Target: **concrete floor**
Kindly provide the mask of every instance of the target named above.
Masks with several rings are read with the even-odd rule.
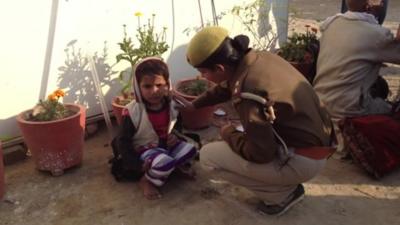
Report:
[[[5,198],[0,204],[0,225],[22,224],[26,225],[69,224],[87,225],[92,224],[207,224],[293,224],[363,224],[397,224],[400,220],[400,170],[378,181],[373,180],[355,165],[334,158],[330,159],[327,166],[320,175],[305,185],[307,197],[283,217],[259,215],[255,210],[256,198],[245,189],[214,179],[196,163],[195,167],[199,175],[195,181],[182,180],[175,176],[162,190],[165,198],[155,201],[146,200],[136,183],[117,183],[109,172],[108,159],[111,155],[111,148],[107,146],[108,138],[106,127],[102,126],[96,134],[85,142],[84,158],[81,166],[67,170],[63,176],[53,178],[49,173],[37,171],[31,158],[5,168],[6,188]],[[215,139],[218,131],[214,127],[200,132],[205,142]]]

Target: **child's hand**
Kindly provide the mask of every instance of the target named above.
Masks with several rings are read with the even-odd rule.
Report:
[[[144,161],[142,168],[143,171],[145,172],[149,170],[151,166],[151,161],[148,159]]]
[[[167,144],[168,148],[170,148],[176,145],[178,141],[178,140],[177,136],[173,134],[169,134],[167,140]]]

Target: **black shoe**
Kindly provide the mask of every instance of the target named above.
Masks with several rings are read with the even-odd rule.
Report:
[[[346,152],[345,155],[340,158],[342,161],[351,162],[353,161],[353,158],[351,154],[349,153],[351,152]]]
[[[282,215],[294,205],[299,202],[304,198],[305,191],[304,190],[304,186],[301,184],[299,184],[289,197],[288,200],[281,204],[273,205],[267,205],[262,201],[258,204],[257,209],[260,213],[264,214],[281,216]]]

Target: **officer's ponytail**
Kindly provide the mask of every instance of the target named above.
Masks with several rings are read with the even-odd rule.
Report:
[[[206,68],[213,69],[216,64],[222,64],[231,68],[235,69],[246,53],[250,50],[248,46],[249,46],[249,38],[245,35],[238,35],[233,38],[227,37],[225,39],[215,51],[212,55],[210,55],[202,64],[195,66],[198,68]]]

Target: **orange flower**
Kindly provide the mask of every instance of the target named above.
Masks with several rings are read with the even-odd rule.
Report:
[[[65,118],[71,114],[70,110],[66,108],[64,104],[61,102],[59,102],[61,97],[65,96],[65,94],[63,90],[59,89],[57,89],[47,96],[47,99],[39,100],[39,102],[33,109],[31,114],[30,114],[28,119],[32,121],[50,121],[58,119]]]
[[[64,91],[60,89],[57,89],[56,92],[55,90],[53,94],[57,96],[58,97],[64,97],[65,95]]]
[[[48,100],[53,101],[54,101],[58,100],[58,96],[53,93],[54,94],[50,94],[48,97]]]
[[[312,29],[311,27],[312,32],[317,33],[318,31],[318,29],[313,27]]]

